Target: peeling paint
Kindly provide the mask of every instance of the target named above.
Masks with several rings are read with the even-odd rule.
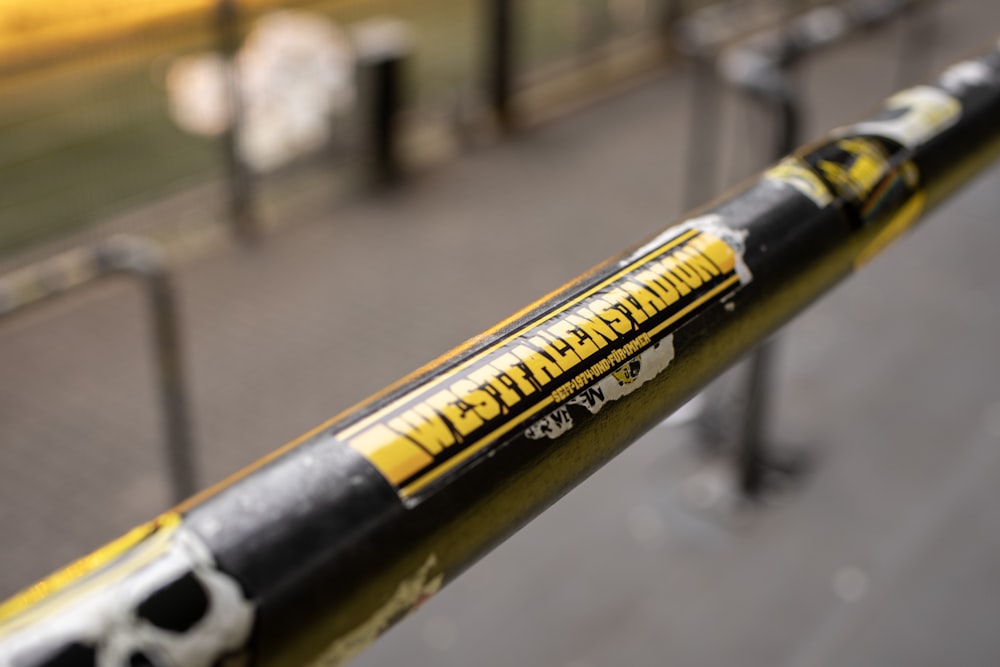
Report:
[[[351,659],[372,643],[386,630],[403,616],[411,612],[443,586],[443,574],[430,575],[438,563],[436,555],[431,554],[417,572],[400,583],[389,600],[366,620],[354,629],[334,642],[326,652],[312,663],[312,667],[331,667],[340,665]]]

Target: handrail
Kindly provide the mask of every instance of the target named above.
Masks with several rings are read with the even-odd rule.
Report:
[[[93,245],[76,248],[22,268],[0,277],[0,320],[14,315],[29,307],[72,292],[107,277],[126,275],[139,279],[147,298],[152,326],[153,353],[158,371],[158,383],[165,430],[165,453],[173,501],[180,502],[198,489],[188,397],[183,375],[182,348],[175,293],[162,251],[154,242],[138,237],[119,235]]]
[[[27,667],[73,660],[133,664],[210,665],[225,657],[261,665],[338,664],[352,656],[421,602],[645,432],[745,352],[863,264],[1000,155],[1000,48],[948,68],[934,85],[917,86],[890,97],[883,111],[797,151],[733,193],[607,262],[360,405],[330,420],[249,468],[0,605],[0,663]]]

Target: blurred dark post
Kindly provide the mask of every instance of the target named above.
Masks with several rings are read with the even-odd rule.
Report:
[[[154,340],[160,376],[161,397],[169,452],[170,477],[175,496],[179,501],[193,495],[197,489],[196,465],[194,459],[195,453],[182,359],[182,352],[176,302],[169,276],[163,271],[148,278],[147,286],[154,329]]]
[[[99,260],[108,270],[131,274],[142,278],[147,293],[149,310],[152,322],[153,344],[159,375],[160,397],[164,420],[171,485],[177,502],[193,495],[198,486],[195,460],[195,448],[184,374],[180,322],[175,293],[165,259],[159,247],[147,240],[131,237],[117,237],[106,242],[97,249]]]
[[[583,23],[580,44],[580,56],[584,62],[595,55],[598,50],[609,42],[613,35],[614,27],[608,0],[580,0],[582,7],[581,11]]]
[[[770,338],[761,343],[751,355],[744,393],[746,397],[740,435],[736,453],[740,490],[744,498],[757,501],[766,492],[767,475],[777,473],[788,477],[797,473],[798,463],[792,458],[785,461],[767,445],[767,420],[770,413],[769,399],[775,394],[773,376],[776,339]],[[796,150],[799,139],[802,105],[794,87],[790,74],[784,66],[780,65],[773,70],[779,74],[774,82],[761,81],[760,92],[773,110],[776,126],[774,153],[767,159],[777,161]]]
[[[405,103],[405,80],[411,48],[407,27],[403,22],[390,19],[374,19],[355,29],[358,75],[362,98],[361,111],[372,181],[377,187],[386,187],[398,184],[402,179],[404,173],[400,138],[401,134],[401,112]]]
[[[230,115],[229,122],[222,138],[223,150],[228,179],[229,213],[236,237],[245,242],[249,242],[257,238],[258,231],[252,204],[252,175],[240,152],[239,141],[243,127],[243,101],[236,63],[236,56],[240,46],[239,13],[236,0],[217,0],[215,18],[219,52],[225,63],[226,81],[226,94]]]
[[[487,81],[489,100],[499,127],[504,131],[511,131],[514,127],[514,117],[512,106],[514,71],[514,15],[513,0],[487,0],[488,9],[487,14]]]
[[[662,6],[659,17],[659,27],[663,42],[664,52],[669,55],[676,49],[676,28],[678,21],[685,11],[684,0],[665,0],[661,2]]]

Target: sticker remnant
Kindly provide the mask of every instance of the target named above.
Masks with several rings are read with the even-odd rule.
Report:
[[[970,88],[982,85],[987,85],[995,81],[996,77],[992,69],[984,63],[977,61],[964,61],[951,66],[943,72],[938,81],[943,88],[955,94],[964,94]]]
[[[811,200],[820,208],[824,208],[833,202],[833,195],[821,179],[798,157],[793,156],[785,158],[766,172],[763,178],[790,186]]]
[[[941,89],[930,86],[922,85],[899,92],[888,99],[883,110],[870,120],[835,130],[833,136],[869,135],[889,139],[909,148],[915,148],[952,126],[958,121],[961,114],[961,103],[954,97]]]
[[[809,149],[803,158],[828,185],[841,201],[844,213],[858,231],[865,230],[855,258],[855,266],[862,265],[912,226],[923,210],[927,196],[921,188],[919,169],[909,157],[909,151],[892,140],[876,136],[853,136],[836,139]]]
[[[570,399],[563,405],[542,417],[528,428],[525,432],[526,437],[535,440],[544,438],[555,439],[569,431],[574,424],[570,408],[576,406],[584,408],[592,414],[596,414],[608,403],[619,399],[633,392],[667,368],[674,357],[673,337],[671,334],[638,356],[628,361],[594,384]]]
[[[683,222],[669,228],[633,252],[619,263],[623,266],[644,256],[691,230],[695,230],[710,234],[724,241],[731,249],[734,254],[736,270],[742,286],[752,281],[752,273],[744,261],[745,243],[748,231],[734,229],[724,224],[720,215],[716,214],[707,214]]]

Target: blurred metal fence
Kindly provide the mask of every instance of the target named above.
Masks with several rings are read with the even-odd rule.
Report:
[[[354,3],[331,0],[189,0],[181,4],[131,3],[126,11],[113,3],[98,1],[60,10],[38,6],[8,9],[0,77],[0,183],[0,256],[9,256],[31,246],[101,223],[116,232],[218,224],[232,225],[240,237],[254,236],[256,229],[290,217],[295,207],[328,205],[330,190],[349,190],[357,184],[362,134],[350,62],[359,28],[375,16],[392,17],[412,35],[413,56],[406,63],[403,149],[412,163],[433,162],[489,128],[485,45],[492,40],[491,1],[439,0],[425,4],[378,0]],[[511,1],[511,87],[552,81],[551,74],[601,62],[604,54],[637,40],[663,47],[662,21],[688,6],[678,3],[637,0]],[[156,203],[187,209],[183,221],[171,220]],[[267,17],[282,9],[298,12],[297,22]],[[291,55],[295,30],[312,40]],[[308,91],[328,88],[324,98]],[[304,53],[321,51],[310,60]]]
[[[95,0],[94,4],[60,12],[27,8],[12,15],[0,73],[0,90],[6,102],[0,110],[0,177],[8,194],[0,202],[0,256],[101,222],[118,232],[170,227],[226,224],[244,239],[304,208],[328,205],[331,191],[351,191],[364,176],[366,106],[360,103],[352,63],[358,37],[372,17],[391,17],[409,33],[412,56],[407,58],[400,84],[405,91],[398,150],[412,163],[432,162],[489,131],[491,106],[503,126],[512,127],[511,109],[522,106],[534,111],[614,83],[630,73],[659,66],[665,49],[676,42],[673,28],[682,16],[699,16],[697,41],[720,43],[773,26],[820,3],[809,1],[712,2],[708,0],[494,0],[417,3],[377,0],[355,3],[326,0],[190,0],[175,6],[135,3],[125,12]],[[189,211],[182,222],[172,220],[155,203],[172,201]],[[271,15],[282,8],[299,14],[276,19]]]

